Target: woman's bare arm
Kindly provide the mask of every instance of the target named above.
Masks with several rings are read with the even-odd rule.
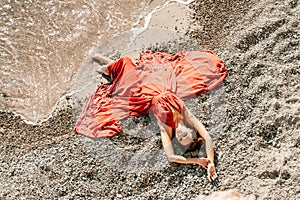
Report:
[[[198,132],[204,140],[205,141],[206,149],[206,153],[208,158],[210,162],[208,166],[208,175],[210,180],[214,180],[217,176],[214,165],[214,154],[213,143],[211,138],[204,126],[188,109],[186,109],[183,115],[185,121],[192,127],[198,131]]]
[[[161,138],[163,146],[164,149],[167,157],[170,162],[174,162],[184,164],[197,164],[207,168],[208,164],[209,164],[209,160],[205,158],[186,158],[182,156],[178,155],[175,155],[174,152],[172,144],[172,128],[160,122],[158,122],[160,128],[161,134]]]
[[[210,163],[214,163],[214,153],[212,140],[210,136],[202,123],[187,109],[186,108],[184,115],[184,120],[192,127],[198,131],[198,132],[205,141],[206,147],[206,151],[208,159],[212,162]]]

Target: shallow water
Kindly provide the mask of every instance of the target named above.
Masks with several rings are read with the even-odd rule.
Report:
[[[144,30],[149,23],[153,12],[155,12],[172,1],[161,0],[147,1],[132,0],[124,2],[116,0],[108,1],[100,1],[93,0],[76,2],[55,0],[45,1],[33,1],[29,0],[21,1],[13,0],[0,1],[0,78],[0,110],[9,110],[21,115],[25,119],[30,122],[36,123],[47,118],[60,98],[69,93],[74,89],[74,79],[77,88],[81,83],[77,82],[76,74],[81,70],[82,62],[91,51],[100,44],[107,44],[112,40],[109,38],[116,38],[120,39],[118,46],[126,45],[136,36]],[[127,34],[131,30],[135,30],[125,37],[120,37]],[[176,1],[182,3],[187,3],[190,1]]]

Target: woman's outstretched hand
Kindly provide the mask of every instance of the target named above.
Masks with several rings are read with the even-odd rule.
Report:
[[[216,170],[214,164],[211,163],[209,159],[205,158],[199,158],[197,162],[197,164],[205,168],[206,170],[207,168],[208,179],[211,181],[213,181],[217,179],[217,175]]]
[[[211,181],[215,181],[217,178],[217,174],[214,164],[210,163],[208,163],[207,171],[208,177],[209,180]]]

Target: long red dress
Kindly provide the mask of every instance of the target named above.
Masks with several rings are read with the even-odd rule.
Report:
[[[171,107],[182,113],[185,108],[183,101],[211,90],[219,85],[226,76],[227,72],[223,62],[212,52],[205,49],[200,51],[183,51],[173,55],[167,53],[157,52],[146,52],[141,55],[137,65],[134,64],[130,58],[126,57],[121,58],[108,66],[108,70],[112,78],[112,82],[100,85],[96,91],[89,97],[75,126],[74,131],[92,138],[111,137],[121,132],[120,120],[129,116],[148,115],[151,111],[156,118],[170,127],[175,128]]]

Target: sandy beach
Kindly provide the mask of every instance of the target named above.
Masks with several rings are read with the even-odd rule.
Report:
[[[0,34],[1,65],[0,124],[0,199],[194,199],[200,195],[206,196],[216,191],[223,191],[234,189],[245,195],[250,195],[259,200],[300,199],[299,157],[300,153],[300,52],[299,48],[300,36],[300,9],[298,1],[290,0],[194,1],[187,5],[175,3],[165,6],[166,1],[128,1],[129,7],[122,8],[122,4],[118,1],[103,3],[102,7],[93,1],[83,5],[69,2],[58,4],[54,22],[59,27],[55,44],[50,36],[54,32],[43,35],[43,30],[54,28],[53,24],[39,29],[48,18],[41,19],[40,25],[28,32],[23,28],[15,32],[15,38],[2,28]],[[208,181],[205,170],[197,166],[169,163],[162,148],[158,127],[153,117],[144,116],[122,120],[123,133],[113,138],[95,140],[73,133],[73,127],[86,99],[102,81],[102,76],[96,73],[97,66],[91,62],[92,53],[99,52],[114,59],[121,55],[129,55],[135,59],[141,49],[175,52],[182,50],[211,49],[224,61],[229,73],[222,85],[210,92],[184,102],[194,115],[204,124],[213,138],[216,151],[216,164],[219,177],[218,183],[213,184]],[[52,1],[47,5],[39,4],[29,13],[28,5],[0,3],[1,10],[6,13],[1,16],[2,27],[14,19],[13,31],[22,25],[16,23],[19,19],[34,19],[42,12],[41,7],[57,3]],[[149,21],[148,30],[144,27],[147,14],[156,9]],[[132,40],[134,28],[139,28],[143,32]],[[70,42],[65,38],[72,33],[75,37]],[[199,152],[188,152],[185,156],[194,156]],[[64,13],[68,13],[65,21],[60,19]],[[85,10],[79,13],[73,12],[79,8]],[[78,23],[84,18],[81,29]],[[73,22],[71,16],[79,16]],[[153,38],[154,33],[162,36]],[[66,39],[59,43],[58,38]],[[78,29],[80,34],[76,35]]]

